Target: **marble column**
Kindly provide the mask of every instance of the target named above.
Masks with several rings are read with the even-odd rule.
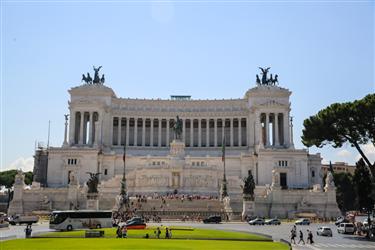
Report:
[[[80,131],[79,144],[81,144],[82,146],[83,142],[83,138],[84,128],[83,130],[84,124],[84,112],[80,112],[81,114],[80,127]]]
[[[88,144],[91,145],[92,145],[93,139],[93,112],[90,112],[89,115],[89,123],[90,121],[89,133]]]
[[[138,146],[137,138],[138,136],[138,118],[135,118],[134,131],[134,146]]]
[[[121,146],[121,117],[118,117],[118,126],[117,139],[118,137],[117,144],[119,146]]]
[[[206,119],[206,147],[209,147],[210,145],[209,129],[210,123],[210,119]]]
[[[230,118],[230,145],[232,148],[234,144],[233,135],[234,137],[233,124],[234,126],[233,118]]]
[[[227,140],[225,132],[225,127],[226,119],[224,119],[226,118],[222,119],[222,132],[221,130],[222,134],[222,142],[221,142],[222,144],[224,140]],[[226,145],[226,142],[225,143]]]
[[[269,128],[269,113],[266,113],[266,119],[265,123],[266,129],[266,146],[269,146],[270,144]]]
[[[251,140],[250,139],[250,134],[251,136],[250,129],[250,121],[249,117],[246,117],[246,145],[244,146],[249,146]]]
[[[169,142],[170,138],[169,134],[170,124],[170,120],[168,117],[166,124],[166,147],[169,147]]]
[[[130,122],[130,118],[127,117],[126,120],[126,134],[125,132],[126,140],[126,146],[130,145],[129,144],[129,130]]]
[[[142,118],[142,144],[143,148],[145,145],[145,141],[146,129],[145,124],[146,126],[146,119],[144,118]]]
[[[242,118],[239,118],[238,121],[238,145],[239,147],[242,146],[242,133],[241,122]]]
[[[275,146],[279,146],[279,134],[278,113],[275,113],[274,118],[274,128],[275,134],[274,132],[275,139],[274,137]]]
[[[214,147],[217,147],[218,146],[217,139],[217,119],[214,119]]]
[[[193,147],[194,146],[193,141],[194,143],[193,138],[193,131],[194,131],[193,127],[194,123],[194,119],[192,117],[190,120],[190,147]]]
[[[201,128],[201,121],[203,120],[199,119],[198,120],[198,147],[201,147],[201,143],[202,139],[201,137],[202,133]]]
[[[158,121],[158,147],[161,147],[161,138],[162,124],[162,119],[159,118]]]
[[[290,131],[289,124],[289,117],[287,112],[286,112],[284,113],[283,114],[283,123],[284,127],[283,131],[284,145],[284,146],[289,147],[290,140],[289,135],[289,129]]]
[[[150,121],[151,122],[150,127],[150,146],[153,147],[154,127],[154,119],[151,118]]]
[[[69,143],[70,145],[74,145],[75,143],[75,133],[76,129],[75,127],[76,123],[75,118],[76,120],[76,113],[75,111],[71,111],[70,114],[69,132]]]
[[[185,145],[186,143],[185,139],[186,135],[185,130],[186,126],[185,122],[187,121],[185,119],[181,119],[182,121],[182,140],[184,143]]]

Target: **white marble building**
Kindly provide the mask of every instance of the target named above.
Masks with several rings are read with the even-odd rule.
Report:
[[[222,201],[216,200],[207,201],[203,200],[185,204],[169,202],[170,216],[179,216],[187,212],[226,213],[231,219],[250,214],[271,217],[293,217],[301,213],[311,213],[321,217],[333,217],[339,214],[336,202],[334,183],[328,180],[329,185],[322,189],[321,158],[319,154],[311,155],[306,150],[294,148],[292,123],[290,117],[291,106],[289,99],[291,92],[284,88],[270,84],[259,84],[245,92],[244,98],[221,100],[194,100],[187,96],[172,96],[170,100],[118,98],[112,89],[101,84],[85,84],[68,90],[71,96],[69,103],[70,115],[66,117],[64,142],[62,146],[37,151],[35,155],[34,180],[31,190],[24,190],[22,172],[17,175],[14,196],[8,211],[9,214],[26,213],[37,210],[56,210],[78,208],[87,209],[89,202],[86,183],[89,178],[88,172],[100,173],[96,209],[112,209],[115,204],[115,197],[119,194],[124,167],[123,155],[126,147],[125,167],[128,191],[131,197],[137,194],[172,193],[219,196],[224,173],[224,165],[222,159],[222,143],[225,142],[225,165],[229,196]],[[250,170],[253,175],[256,185],[254,201],[243,200],[241,185]],[[177,115],[182,121],[182,129],[181,140],[174,140],[173,126]],[[177,209],[183,210],[182,214],[173,213]],[[148,204],[158,204],[158,199]]]
[[[228,191],[232,198],[240,196],[242,180],[251,169],[257,186],[271,185],[273,169],[280,173],[280,184],[282,188],[292,188],[305,189],[321,183],[321,158],[319,154],[311,155],[305,150],[294,148],[292,126],[290,120],[291,105],[289,99],[291,92],[287,89],[273,85],[259,85],[248,90],[243,98],[219,100],[195,100],[188,97],[174,97],[168,100],[154,99],[133,99],[117,97],[111,88],[98,84],[85,84],[68,90],[71,96],[69,103],[70,114],[69,119],[69,130],[62,147],[49,149],[47,176],[47,186],[55,188],[68,187],[70,173],[75,176],[79,184],[84,185],[89,176],[86,172],[100,172],[101,186],[105,187],[107,183],[113,183],[123,172],[123,152],[126,145],[126,174],[130,194],[177,191],[183,193],[218,195],[223,175],[222,144],[225,136],[226,152],[226,173],[228,180]],[[177,115],[183,120],[182,140],[185,146],[177,156],[171,151],[170,144],[174,138],[173,125]]]

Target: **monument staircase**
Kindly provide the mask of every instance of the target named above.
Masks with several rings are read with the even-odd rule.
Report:
[[[135,197],[130,199],[132,209],[135,209],[137,215],[142,215],[150,218],[151,219],[156,216],[157,216],[164,220],[166,219],[181,220],[185,219],[190,220],[199,220],[211,215],[220,215],[224,218],[224,210],[223,203],[216,199],[198,199],[176,198],[168,199],[170,198],[154,198],[140,199]]]

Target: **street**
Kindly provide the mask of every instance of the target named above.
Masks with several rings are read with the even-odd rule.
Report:
[[[300,229],[304,234],[304,240],[307,241],[307,229],[314,231],[314,237],[313,239],[315,243],[312,245],[303,245],[293,244],[293,249],[305,249],[322,250],[335,249],[339,250],[354,249],[375,249],[375,242],[368,241],[362,237],[360,237],[353,235],[345,235],[337,233],[336,227],[333,223],[327,224],[312,224],[308,226],[297,226],[297,233]],[[256,226],[251,226],[244,222],[239,222],[215,224],[206,224],[194,222],[164,222],[160,223],[149,223],[148,226],[158,226],[162,225],[173,226],[186,226],[199,228],[216,229],[234,231],[249,232],[261,234],[271,235],[273,239],[277,241],[282,239],[290,241],[290,232],[294,224],[292,223],[283,223],[279,226],[272,225]],[[0,229],[0,240],[19,238],[24,238],[25,236],[24,230],[25,226],[18,226],[10,226],[9,229]],[[40,224],[36,224],[32,226],[32,235],[39,233],[51,231],[48,227],[48,221]],[[332,229],[333,237],[316,236],[316,229],[321,226],[328,226]],[[299,238],[298,236],[295,241],[298,242]]]

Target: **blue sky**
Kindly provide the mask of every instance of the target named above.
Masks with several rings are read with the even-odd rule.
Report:
[[[102,65],[107,84],[121,97],[145,98],[167,98],[172,94],[187,94],[196,99],[231,98],[243,97],[248,88],[253,87],[259,66],[271,66],[271,72],[279,75],[280,84],[293,92],[291,99],[294,122],[294,140],[297,148],[303,147],[300,141],[303,120],[331,103],[349,101],[360,98],[375,91],[374,70],[374,1],[366,1],[173,1],[169,2],[133,1],[58,1],[3,1],[1,7],[1,168],[31,167],[35,140],[46,142],[48,123],[51,119],[51,146],[59,146],[63,143],[64,114],[68,112],[68,89],[80,84],[81,74],[92,70],[92,65]],[[311,148],[309,152],[321,152],[325,160],[355,162],[357,153],[348,146],[338,149],[326,148],[320,149]],[[375,150],[367,145],[365,150],[375,158]]]

